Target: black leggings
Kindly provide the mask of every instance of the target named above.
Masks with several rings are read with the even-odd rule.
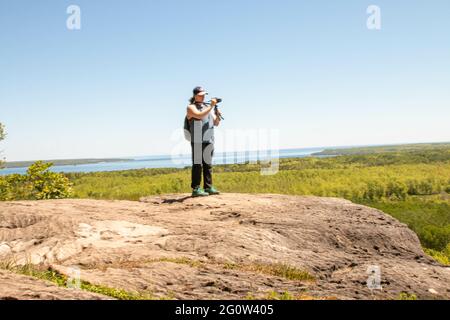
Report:
[[[203,183],[204,189],[211,188],[212,186],[212,159],[214,152],[214,145],[211,143],[191,143],[192,159],[192,172],[191,187],[194,189],[200,187],[202,175],[202,170],[204,179]],[[194,151],[196,156],[194,162]]]

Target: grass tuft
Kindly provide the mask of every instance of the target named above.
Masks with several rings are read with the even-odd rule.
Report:
[[[48,267],[38,266],[28,263],[24,265],[18,266],[11,262],[0,262],[0,268],[19,274],[24,275],[51,282],[61,287],[69,287],[69,280],[67,276],[56,271]],[[80,289],[86,291],[103,295],[120,300],[152,300],[157,299],[150,293],[144,293],[132,292],[121,289],[113,288],[103,285],[93,284],[83,280],[80,280]]]
[[[417,296],[414,294],[410,294],[406,292],[401,292],[398,297],[398,300],[417,300]]]
[[[286,264],[281,263],[273,264],[252,263],[248,264],[239,264],[227,263],[223,265],[225,269],[231,269],[236,270],[247,271],[264,274],[281,277],[289,280],[310,281],[316,280],[313,276],[308,272]]]

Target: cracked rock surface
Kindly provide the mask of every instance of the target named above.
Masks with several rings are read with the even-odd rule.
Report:
[[[92,283],[135,292],[150,293],[156,297],[171,297],[177,299],[242,299],[251,296],[257,298],[267,296],[268,292],[286,292],[320,298],[355,299],[396,299],[402,291],[416,295],[420,299],[450,299],[450,268],[441,265],[424,254],[417,237],[408,227],[379,210],[356,204],[344,199],[309,196],[296,196],[265,194],[227,194],[198,198],[192,198],[185,194],[143,198],[139,201],[114,201],[78,199],[0,202],[0,260],[22,265],[28,263],[51,267],[66,275],[74,268],[78,268],[82,279]],[[0,274],[0,298],[39,299],[67,298],[96,299],[102,296],[85,292],[56,287],[46,282],[3,270]],[[254,266],[277,266],[281,265],[308,272],[315,280],[291,279],[280,274],[262,271]],[[367,282],[372,270],[380,270],[380,289],[368,289]],[[26,294],[22,289],[26,282]]]

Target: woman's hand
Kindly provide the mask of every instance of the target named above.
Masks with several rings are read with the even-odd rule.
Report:
[[[214,98],[212,99],[211,100],[211,106],[213,107],[217,104],[217,100]]]
[[[220,113],[219,109],[216,108],[215,110],[214,125],[215,126],[219,126],[221,119],[221,111]]]

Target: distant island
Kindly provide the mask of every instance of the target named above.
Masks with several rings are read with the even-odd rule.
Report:
[[[311,156],[326,156],[349,155],[359,155],[375,153],[394,152],[407,151],[405,152],[422,151],[431,150],[443,147],[450,147],[450,142],[443,142],[441,143],[421,143],[407,144],[385,145],[370,146],[358,147],[334,148],[330,148],[319,152],[312,153]]]
[[[52,163],[56,166],[73,165],[77,165],[92,164],[106,162],[117,162],[134,161],[134,159],[118,158],[106,158],[102,159],[69,159],[49,160],[42,161],[45,163]],[[27,167],[33,164],[36,161],[13,161],[4,163],[4,168],[18,168]]]

